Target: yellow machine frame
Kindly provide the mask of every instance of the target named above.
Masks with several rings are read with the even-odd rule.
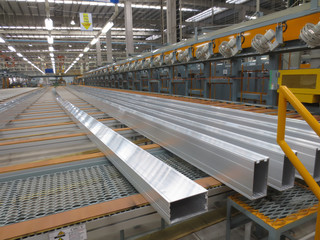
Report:
[[[297,69],[295,70],[279,70],[280,75],[278,81],[279,86],[285,85],[290,89],[301,102],[308,103],[320,103],[320,69]]]

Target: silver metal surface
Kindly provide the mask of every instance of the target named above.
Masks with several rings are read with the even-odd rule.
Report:
[[[75,91],[72,92],[81,97],[96,107],[106,112],[132,128],[175,154],[203,171],[216,178],[238,192],[251,199],[255,199],[265,196],[267,187],[268,163],[268,157],[248,150],[192,130],[134,110],[106,100]]]
[[[240,134],[254,139],[261,140],[260,144],[268,146],[268,143],[277,145],[276,136],[276,125],[277,117],[271,116],[264,114],[254,113],[232,109],[211,106],[167,99],[160,99],[155,97],[143,96],[135,94],[129,94],[105,90],[99,90],[94,92],[90,91],[91,94],[108,99],[112,101],[116,99],[129,102],[141,106],[148,106],[149,110],[152,109],[158,112],[170,114],[179,117],[197,122],[196,126],[200,123],[210,126]],[[318,140],[318,136],[310,136],[311,132],[304,126],[306,125],[302,120],[288,119],[288,125],[291,125],[289,132],[299,134],[294,136],[286,136],[286,139],[291,147],[298,151],[298,155],[302,162],[306,167],[310,173],[316,180],[320,180],[319,151],[319,143],[311,140]],[[234,121],[239,114],[241,121]],[[309,138],[308,140],[297,137],[297,136]],[[296,173],[297,177],[301,178],[300,174]],[[304,128],[304,131],[300,130],[300,127]],[[273,168],[272,162],[269,168]]]
[[[166,221],[170,223],[174,223],[207,211],[207,190],[183,175],[147,152],[96,120],[67,101],[66,101],[57,96],[57,100],[70,116],[74,118],[80,125],[84,129],[88,132],[89,136],[108,157],[119,170],[139,191],[151,204]]]
[[[0,121],[0,128],[1,128],[11,120],[13,119],[20,113],[28,107],[38,99],[47,89],[38,89],[20,97],[16,98],[13,100],[0,104],[0,116],[1,114]]]
[[[289,160],[278,145],[266,142],[242,135],[200,123],[202,116],[197,116],[196,120],[188,120],[188,117],[178,117],[169,112],[173,109],[168,109],[167,114],[164,107],[157,106],[157,110],[153,110],[150,108],[150,104],[144,104],[130,99],[130,102],[126,101],[118,100],[113,96],[108,98],[108,100],[129,108],[169,122],[212,137],[235,145],[269,157],[268,185],[269,185],[276,189],[281,191],[293,187],[295,174],[295,169]]]

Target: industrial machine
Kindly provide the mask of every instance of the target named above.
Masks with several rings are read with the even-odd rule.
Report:
[[[306,4],[242,23],[190,39],[121,61],[113,63],[101,68],[92,70],[84,74],[84,85],[102,86],[172,94],[205,98],[214,98],[229,101],[237,101],[256,104],[265,104],[276,107],[277,101],[278,78],[275,71],[282,69],[283,62],[282,55],[287,53],[313,49],[320,46],[320,15],[316,0]],[[300,89],[294,91],[301,101],[308,103],[318,103],[317,88],[307,93]],[[296,70],[292,70],[292,74],[289,66],[284,78],[287,79],[296,74]],[[284,72],[279,72],[280,76],[279,80],[280,86],[290,80],[282,81]],[[304,81],[317,81],[315,80],[307,80],[303,77],[299,80],[302,85]],[[309,70],[307,74],[311,73],[318,70]],[[123,81],[127,81],[127,84],[118,84]]]

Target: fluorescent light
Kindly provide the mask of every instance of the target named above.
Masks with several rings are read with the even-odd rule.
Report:
[[[14,47],[10,46],[8,46],[9,50],[12,52],[16,52],[16,49]]]
[[[160,38],[162,36],[160,35],[153,35],[148,37],[144,40],[150,41],[148,40],[155,40]]]
[[[71,25],[75,25],[75,21],[72,19],[70,23]]]
[[[186,18],[186,22],[198,22],[212,16],[212,14],[216,14],[221,12],[227,9],[228,8],[215,7],[211,7],[213,8],[210,8],[191,17],[187,19]]]
[[[53,44],[54,43],[54,39],[53,36],[48,36],[47,38],[48,44]]]
[[[51,57],[51,61],[55,62],[53,61],[55,61],[53,57]]]
[[[55,51],[54,50],[54,49],[51,45],[49,48],[50,53],[51,52]]]
[[[5,43],[5,40],[4,39],[0,37],[0,43]]]
[[[106,33],[113,27],[114,23],[112,22],[108,22],[103,28],[101,32],[104,34]]]
[[[92,45],[96,44],[98,40],[98,38],[93,38],[91,42],[89,43]]]
[[[54,57],[54,54],[52,52],[48,55],[50,55],[50,57]]]
[[[24,57],[23,59],[24,61],[28,61],[28,59]]]
[[[80,58],[78,58],[80,57],[76,58],[76,61],[79,61]]]
[[[90,47],[86,47],[84,50],[84,52],[88,52],[89,48]]]
[[[53,30],[53,22],[51,18],[46,18],[45,21],[45,26],[48,31]]]
[[[84,54],[82,52],[80,55],[79,53],[79,58],[81,58]]]
[[[20,57],[22,57],[24,56],[20,53],[18,53],[16,54]]]

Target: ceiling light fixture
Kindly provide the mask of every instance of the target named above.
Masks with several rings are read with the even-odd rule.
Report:
[[[20,53],[18,53],[16,54],[20,57],[22,57],[24,56]]]
[[[85,47],[84,52],[88,52],[89,51],[89,47]]]
[[[81,58],[84,54],[82,52],[80,55],[79,53],[79,58]]]
[[[54,54],[52,52],[48,55],[50,55],[50,57],[54,57]]]
[[[12,52],[16,52],[16,49],[14,47],[10,46],[8,46],[9,50]]]
[[[47,38],[48,44],[53,44],[54,43],[54,39],[53,36],[48,36]]]
[[[5,43],[5,40],[4,39],[0,37],[0,43]]]
[[[89,43],[92,45],[96,44],[98,42],[98,38],[93,38],[91,42]]]
[[[50,52],[53,52],[54,50],[55,49],[51,46],[48,48]]]
[[[75,22],[73,18],[70,23],[71,25],[75,25]]]
[[[108,22],[103,28],[101,31],[103,34],[107,33],[114,25],[114,23],[112,22]]]
[[[53,22],[51,18],[46,18],[45,21],[45,26],[48,31],[54,30],[53,29]]]

